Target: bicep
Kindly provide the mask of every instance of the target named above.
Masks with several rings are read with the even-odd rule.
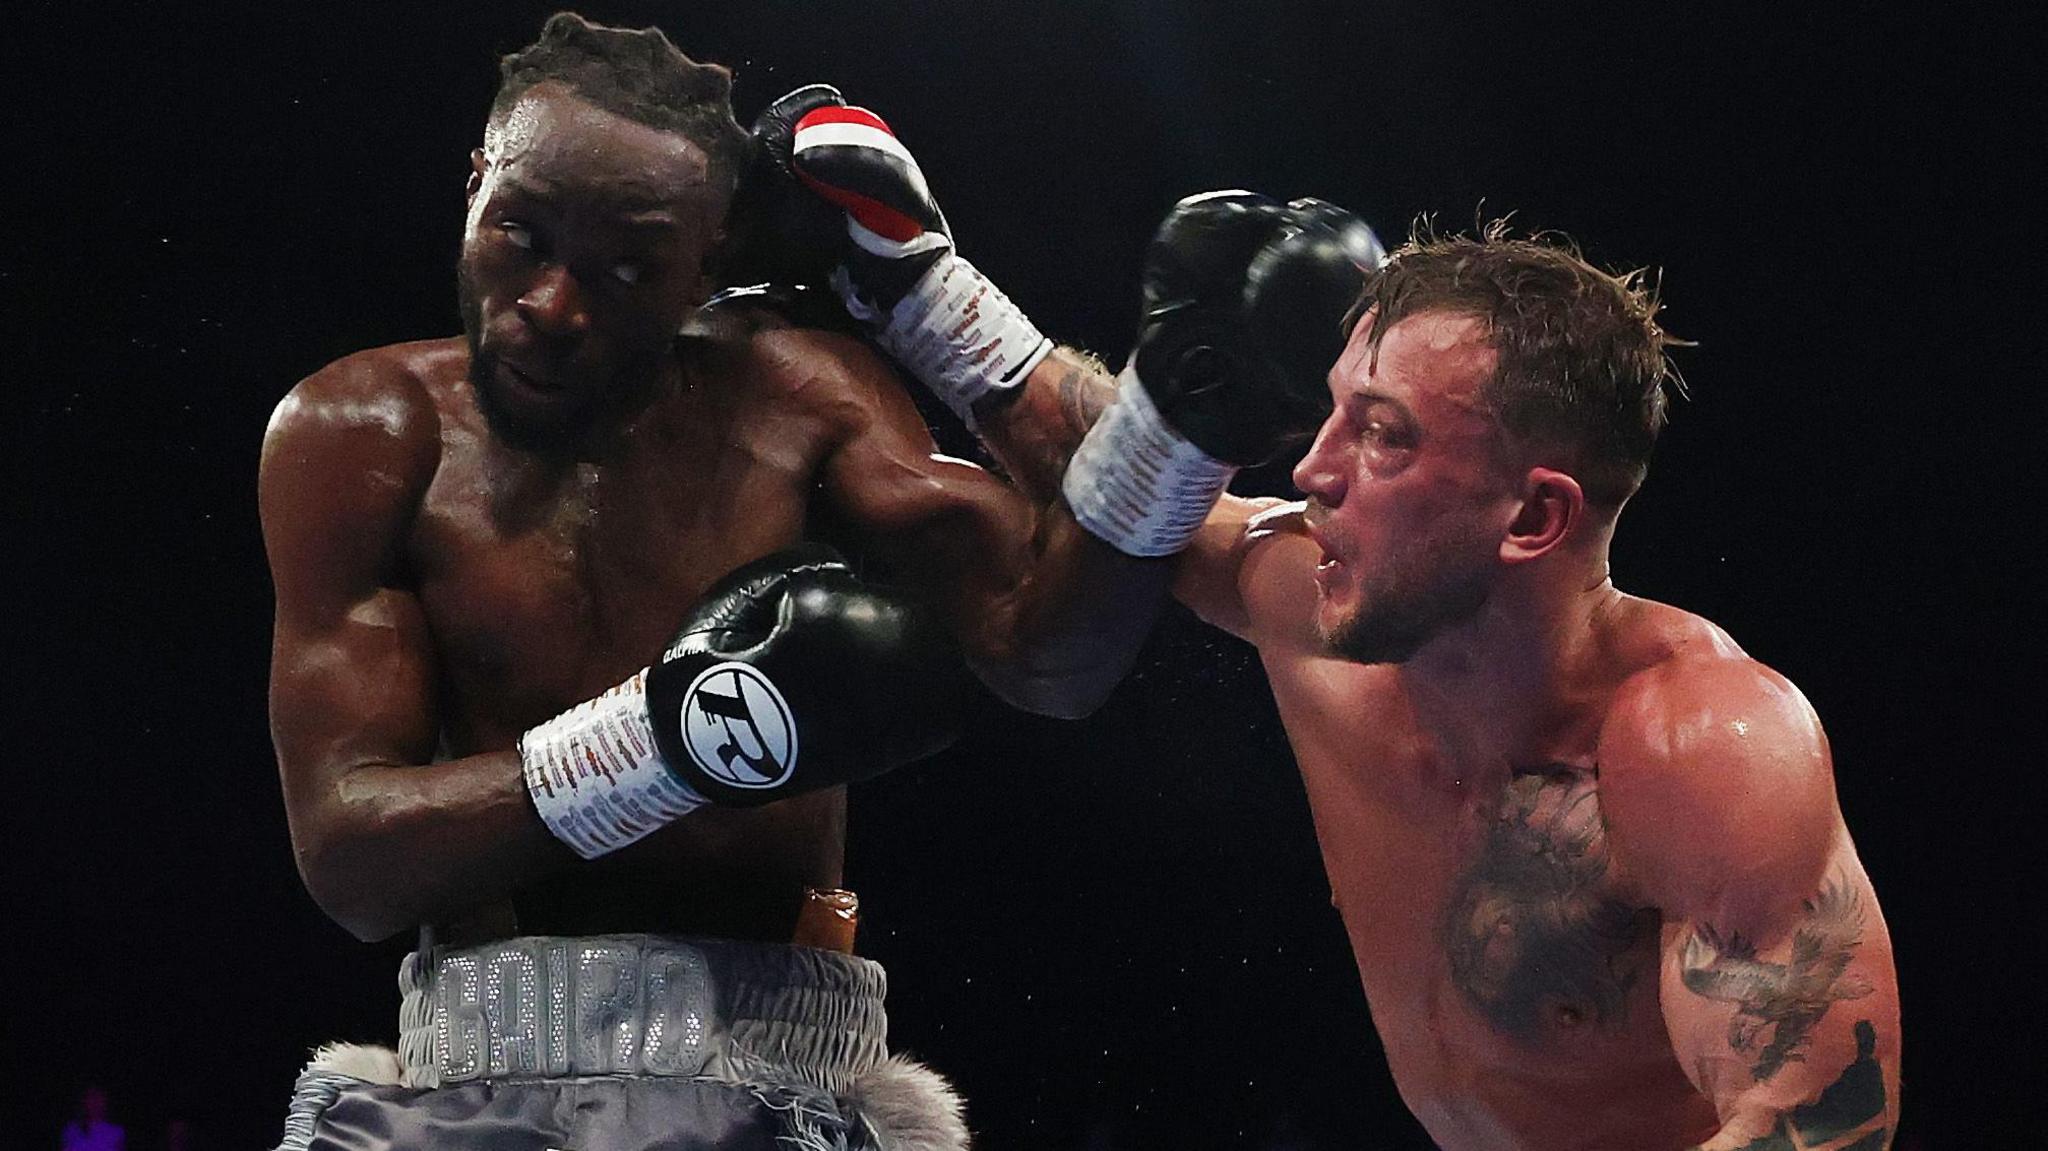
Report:
[[[426,763],[438,737],[433,704],[435,676],[430,636],[417,597],[401,583],[405,535],[437,455],[436,433],[343,382],[338,390],[316,376],[282,403],[265,438],[259,476],[259,510],[276,597],[270,689],[271,728],[295,834],[309,810],[333,794],[338,780],[359,765]]]
[[[1312,650],[1316,644],[1314,617],[1317,594],[1313,579],[1316,547],[1300,530],[1300,504],[1271,499],[1249,499],[1225,494],[1176,563],[1172,594],[1206,622],[1262,647]]]
[[[1898,1110],[1899,1033],[1897,992],[1889,937],[1870,882],[1846,846],[1812,890],[1786,914],[1759,922],[1716,921],[1703,915],[1667,923],[1660,989],[1664,1019],[1676,1054],[1689,1077],[1714,1103],[1723,1124],[1722,1136],[1707,1147],[1741,1147],[1768,1136],[1797,1135],[1799,1147],[1842,1147],[1895,1129]]]
[[[885,555],[901,559],[905,576],[927,585],[956,611],[971,611],[1021,582],[1041,519],[1037,508],[1014,488],[974,463],[940,454],[914,405],[893,386],[872,389],[849,413],[847,430],[824,463],[824,492],[854,528]]]
[[[978,466],[934,453],[926,426],[890,379],[855,409],[852,431],[826,461],[826,487],[843,511],[884,553],[900,556],[902,576],[928,594],[946,615],[981,680],[1014,705],[1043,714],[1071,717],[1088,714],[1107,696],[1135,660],[1165,594],[1170,569],[1164,560],[1128,557],[1085,531],[1057,499],[1040,503]]]
[[[428,633],[417,600],[402,590],[379,587],[335,614],[314,616],[280,606],[274,642],[269,694],[272,733],[287,799],[296,820],[300,810],[328,795],[340,777],[361,766],[423,764],[432,759],[436,741],[433,664]]]
[[[1801,1146],[1830,1147],[1889,1128],[1897,1110],[1898,1011],[1889,937],[1867,874],[1863,871],[1835,800],[1827,741],[1808,703],[1788,681],[1746,658],[1717,657],[1672,663],[1624,686],[1601,740],[1603,810],[1615,856],[1665,921],[1660,991],[1666,1029],[1684,1070],[1715,1103],[1724,1131],[1708,1148],[1741,1147],[1785,1129],[1801,1133]]]

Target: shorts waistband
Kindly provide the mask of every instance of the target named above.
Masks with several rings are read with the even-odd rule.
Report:
[[[707,1076],[737,1080],[801,1081],[836,1091],[886,1057],[885,975],[878,964],[849,955],[800,947],[642,935],[519,937],[473,947],[422,947],[401,964],[400,1054],[409,1086],[428,1087],[480,1080],[552,1078],[591,1075]]]

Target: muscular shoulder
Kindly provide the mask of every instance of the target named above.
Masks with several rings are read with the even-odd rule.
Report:
[[[790,396],[821,398],[849,390],[875,386],[893,378],[890,367],[867,345],[850,334],[797,324],[774,306],[747,300],[733,300],[699,311],[685,328],[684,335],[696,352],[715,361],[722,372],[745,376],[753,387]]]
[[[1841,825],[1826,738],[1812,707],[1789,680],[1743,653],[1703,620],[1690,627],[1679,621],[1658,638],[1659,656],[1628,676],[1617,688],[1597,739],[1602,803],[1616,859],[1656,903],[1720,903],[1743,891],[1767,892],[1780,886],[1750,882],[1758,876],[1776,876],[1790,889],[1809,890],[1804,881],[1819,878],[1836,848]]]
[[[435,396],[462,361],[460,340],[377,348],[340,359],[301,381],[276,406],[265,432],[258,483],[260,515],[281,604],[315,600],[335,589],[371,585],[397,569],[405,532],[439,464],[441,419]]]
[[[867,411],[903,394],[894,371],[882,357],[862,341],[844,334],[808,328],[782,327],[761,330],[753,335],[749,347],[764,385],[786,394],[797,403],[829,410],[847,408]]]
[[[438,454],[440,422],[435,390],[451,368],[459,372],[463,352],[459,339],[387,346],[358,352],[329,364],[296,384],[274,409],[265,432],[264,467],[269,471],[278,452],[310,453],[345,445],[402,460]]]

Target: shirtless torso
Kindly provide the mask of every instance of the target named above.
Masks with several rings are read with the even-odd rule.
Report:
[[[845,802],[840,788],[756,809],[706,809],[609,858],[573,865],[529,810],[512,748],[521,731],[616,683],[650,661],[690,604],[730,568],[799,540],[822,500],[884,553],[914,550],[942,605],[993,630],[1006,620],[975,607],[1000,597],[1031,540],[1032,509],[979,469],[934,455],[921,419],[885,371],[852,341],[755,317],[681,346],[677,383],[589,458],[543,457],[494,439],[476,405],[462,339],[398,345],[349,356],[303,382],[280,407],[265,445],[263,511],[279,596],[273,717],[301,866],[317,899],[356,933],[375,938],[430,920],[463,937],[607,931],[666,931],[788,941],[804,889],[840,882]]]
[[[1555,738],[1510,761],[1472,762],[1419,731],[1395,668],[1362,666],[1303,652],[1265,652],[1264,660],[1309,796],[1328,876],[1397,1085],[1411,1110],[1447,1146],[1540,1146],[1508,1132],[1591,1130],[1589,1116],[1601,1116],[1597,1146],[1659,1147],[1682,1130],[1696,1143],[1719,1127],[1712,1104],[1688,1081],[1675,1056],[1658,1004],[1664,917],[1613,858],[1603,808],[1600,717],[1611,712],[1614,688],[1651,661],[1674,658],[1682,645],[1718,646],[1713,629],[1662,606],[1632,601],[1624,628],[1640,633],[1612,670],[1607,699],[1587,699],[1584,719],[1561,724]]]
[[[1491,422],[1474,392],[1493,364],[1466,317],[1426,313],[1394,327],[1374,354],[1362,323],[1329,378],[1336,409],[1294,477],[1309,503],[1223,498],[1179,561],[1173,593],[1204,619],[1258,648],[1305,785],[1328,878],[1395,1081],[1406,1103],[1446,1151],[1773,1151],[1798,1147],[1877,1151],[1895,1128],[1898,1102],[1897,995],[1885,922],[1837,806],[1826,735],[1799,691],[1703,618],[1614,590],[1605,573],[1613,515],[1582,514],[1577,487],[1538,471],[1530,489],[1501,491]],[[991,433],[1014,473],[1046,490],[1062,458],[1107,402],[1108,383],[1085,363],[1055,358]],[[1461,582],[1499,562],[1489,593],[1458,608]]]
[[[1787,1105],[1807,1104],[1808,1136],[1872,1133],[1895,1108],[1896,1049],[1881,1072],[1851,1029],[1896,1026],[1888,935],[1834,799],[1825,754],[1774,779],[1731,759],[1722,779],[1688,778],[1712,761],[1713,726],[1738,740],[1776,724],[1819,732],[1798,693],[1705,620],[1666,605],[1612,593],[1554,709],[1519,748],[1481,749],[1432,727],[1401,666],[1350,663],[1327,652],[1301,624],[1319,549],[1298,530],[1294,506],[1229,501],[1207,529],[1213,542],[1236,535],[1244,614],[1218,616],[1257,644],[1305,784],[1329,880],[1393,1076],[1406,1104],[1444,1148],[1674,1148],[1709,1145],[1740,1098],[1813,1049],[1826,1077],[1789,1090]],[[1702,884],[1698,872],[1734,853],[1748,856],[1758,873]],[[1725,888],[1763,878],[1806,885],[1800,896],[1736,894]],[[1778,964],[1761,968],[1744,948],[1757,945]],[[1816,1027],[1831,1004],[1851,998],[1825,1029]],[[1821,1090],[1832,1090],[1828,1107],[1812,1110]]]

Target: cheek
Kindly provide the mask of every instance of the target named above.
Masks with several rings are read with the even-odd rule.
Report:
[[[458,269],[470,292],[480,303],[501,301],[516,297],[523,288],[514,262],[507,259],[498,246],[485,242],[472,242],[465,245],[460,255]]]

